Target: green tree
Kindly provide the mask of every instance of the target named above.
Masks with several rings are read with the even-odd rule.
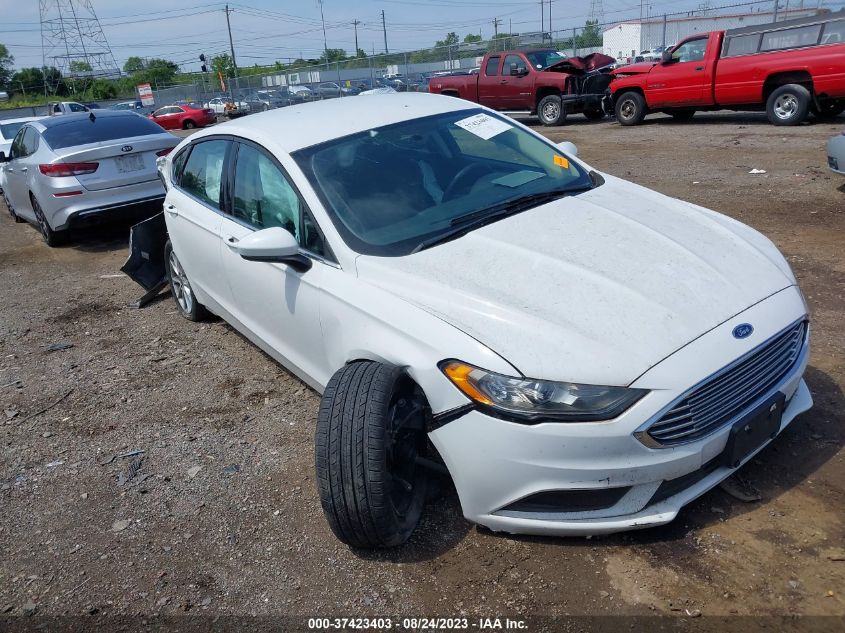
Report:
[[[91,90],[93,98],[97,100],[110,99],[117,97],[118,91],[114,82],[102,79],[97,79],[92,83]]]
[[[359,58],[367,58],[367,54],[363,49],[359,48],[357,50],[356,57]]]
[[[14,61],[14,57],[9,52],[6,46],[0,43],[0,87],[7,87],[12,75],[12,68]]]
[[[331,63],[345,60],[347,58],[346,53],[344,49],[334,48],[329,48],[323,52],[319,59],[319,63]]]
[[[443,40],[439,40],[435,43],[435,47],[444,47],[457,45],[460,41],[459,38],[455,32],[449,32]]]
[[[179,66],[175,63],[171,61],[157,58],[154,58],[147,61],[145,70],[143,74],[146,80],[151,83],[164,83],[172,81],[174,77],[179,71]]]
[[[91,65],[88,62],[79,60],[70,61],[69,68],[72,73],[81,73],[90,72],[93,70]]]
[[[581,34],[576,37],[576,44],[578,48],[584,48],[597,47],[602,45],[602,35],[598,26],[598,21],[589,21],[588,19]]]
[[[465,43],[478,43],[482,41],[482,36],[474,34],[467,34],[462,41]]]
[[[125,63],[123,67],[124,71],[129,74],[133,74],[138,73],[145,70],[146,66],[145,62],[141,57],[137,56],[130,56]]]
[[[233,70],[234,68],[231,57],[227,54],[221,54],[211,59],[211,66],[216,76],[219,72],[224,77],[229,77],[233,75]]]

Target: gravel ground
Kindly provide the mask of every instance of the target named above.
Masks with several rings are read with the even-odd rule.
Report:
[[[198,325],[181,318],[169,297],[139,311],[126,307],[142,292],[118,272],[128,250],[125,225],[91,232],[58,249],[48,249],[31,226],[15,225],[0,208],[0,500],[0,611],[8,616],[107,615],[395,616],[666,615],[819,615],[839,617],[814,621],[828,631],[845,625],[845,545],[843,528],[845,336],[845,179],[827,171],[824,144],[845,122],[775,129],[760,115],[700,115],[686,125],[659,118],[637,128],[581,121],[543,133],[578,143],[581,156],[597,168],[736,217],[769,235],[790,259],[811,307],[814,337],[808,380],[816,405],[741,472],[740,486],[760,492],[760,501],[743,502],[718,488],[691,505],[669,526],[604,538],[552,539],[494,535],[465,522],[453,493],[434,501],[408,546],[385,553],[353,551],[335,541],[322,516],[314,482],[312,438],[319,397],[220,320]],[[724,623],[705,617],[695,621],[723,631]]]

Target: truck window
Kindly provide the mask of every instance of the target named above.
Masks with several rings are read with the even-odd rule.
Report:
[[[824,28],[824,33],[821,40],[821,44],[832,44],[845,42],[845,20],[841,20],[827,23]]]
[[[761,35],[758,33],[754,34],[733,37],[729,39],[725,56],[731,56],[752,54],[758,52]]]
[[[498,67],[500,60],[500,56],[493,56],[488,59],[485,68],[485,74],[488,76],[494,76],[498,75]]]
[[[803,27],[799,27],[775,31],[763,34],[760,51],[769,51],[801,47],[814,45],[818,43],[821,30],[821,25],[817,24]]]
[[[511,73],[511,70],[514,64],[519,72],[523,72],[527,71],[527,66],[524,60],[520,56],[516,55],[506,55],[503,68],[503,74],[508,75]]]
[[[679,63],[688,62],[702,61],[705,56],[708,36],[692,40],[688,40],[676,48],[672,53],[672,58]]]

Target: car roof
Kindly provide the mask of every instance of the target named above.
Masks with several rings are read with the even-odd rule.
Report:
[[[6,119],[0,119],[0,124],[4,124],[24,122],[24,123],[39,120],[46,117],[25,117]]]
[[[101,109],[94,113],[90,112],[85,112],[73,113],[56,116],[50,116],[41,118],[36,121],[38,127],[45,130],[76,121],[89,118],[93,114],[96,119],[103,118],[138,116],[135,112]]]
[[[452,97],[422,93],[398,93],[385,95],[374,95],[365,99],[354,97],[327,100],[276,109],[223,123],[197,136],[229,133],[245,137],[288,153],[307,147],[378,127],[438,114],[479,108],[477,104]]]

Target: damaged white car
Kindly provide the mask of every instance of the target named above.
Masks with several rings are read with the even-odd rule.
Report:
[[[734,472],[813,403],[802,377],[808,358],[808,309],[788,264],[768,238],[735,220],[598,172],[575,156],[574,145],[556,145],[520,123],[461,100],[424,94],[399,94],[359,100],[335,100],[267,112],[202,131],[183,141],[159,166],[168,190],[163,210],[170,241],[164,250],[172,291],[183,314],[192,320],[214,312],[323,395],[316,430],[316,470],[323,510],[336,537],[356,548],[401,545],[419,522],[431,478],[447,473],[455,484],[465,518],[497,531],[558,535],[596,534],[666,524],[688,503]]]

